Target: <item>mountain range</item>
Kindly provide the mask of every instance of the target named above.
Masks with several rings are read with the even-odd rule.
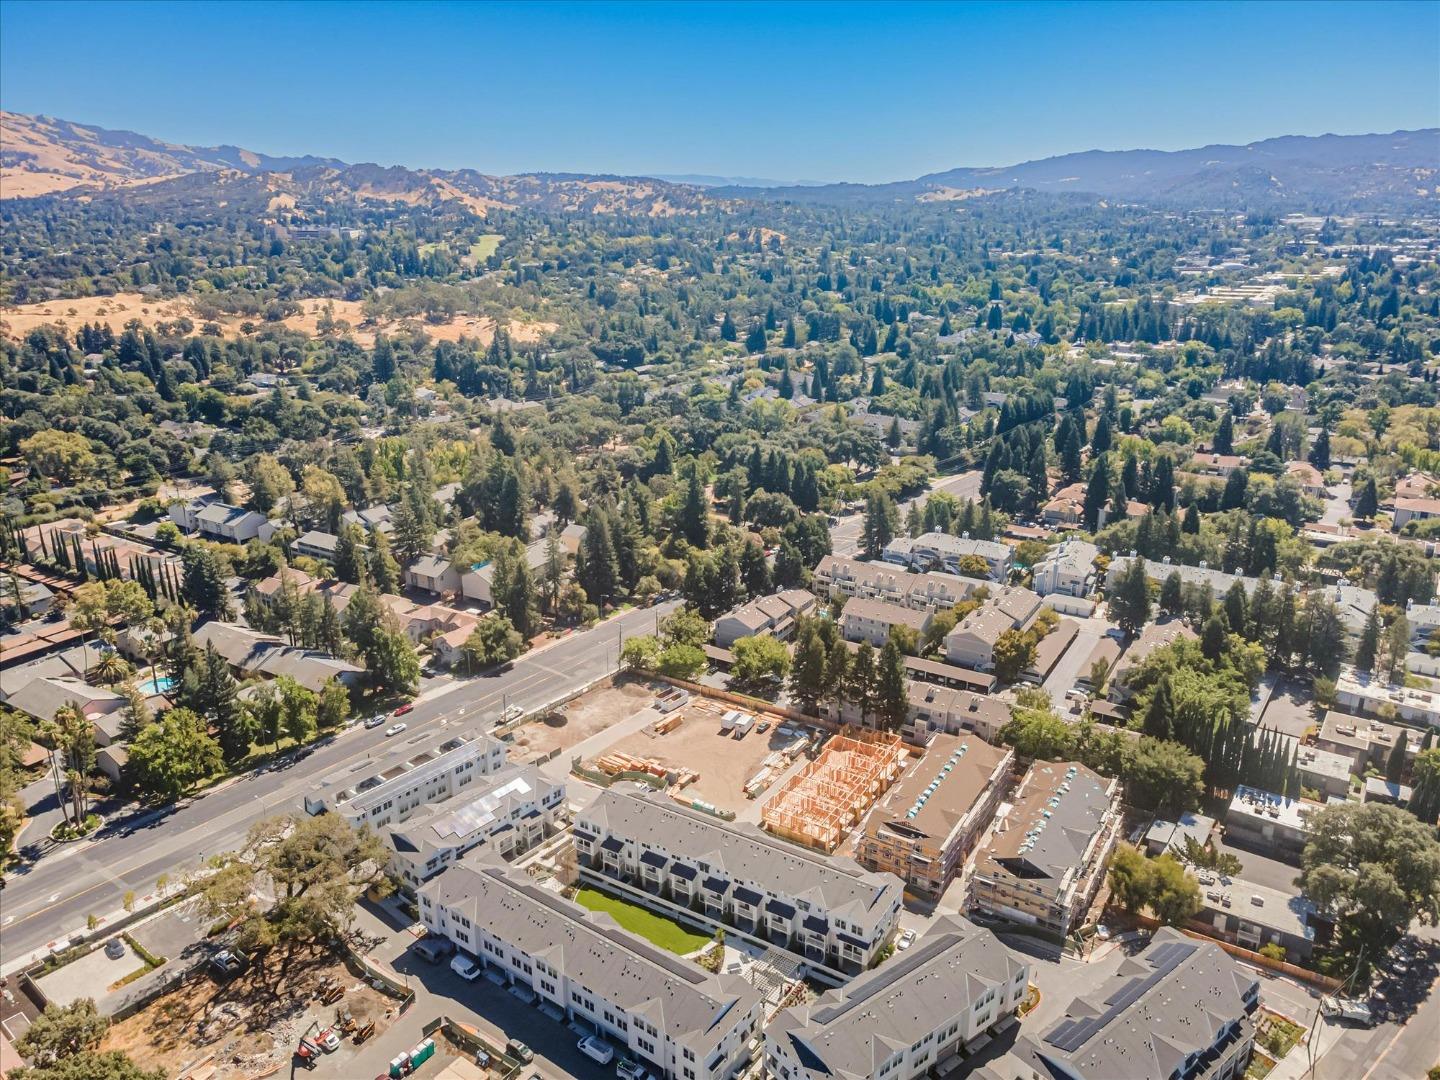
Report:
[[[71,193],[92,199],[121,191],[128,200],[164,200],[199,207],[211,199],[273,206],[297,199],[356,199],[423,205],[457,203],[477,213],[520,206],[563,211],[652,215],[690,213],[743,201],[827,204],[871,204],[956,201],[1012,190],[1078,194],[1182,208],[1278,208],[1326,211],[1433,208],[1440,203],[1440,128],[1367,135],[1286,136],[1243,145],[1215,145],[1180,151],[1087,151],[999,167],[956,168],[883,185],[788,182],[691,174],[643,177],[545,173],[493,176],[472,169],[436,170],[348,163],[320,156],[272,156],[233,146],[199,147],[168,143],[132,132],[111,130],[50,117],[0,111],[0,199]]]

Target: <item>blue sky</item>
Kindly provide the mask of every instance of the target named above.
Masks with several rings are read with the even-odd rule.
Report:
[[[1287,134],[1356,133],[1440,125],[1440,2],[1184,4],[739,4],[41,3],[0,1],[0,105],[192,144],[231,143],[274,154],[316,153],[350,160],[507,173],[535,170],[622,173],[701,173],[798,179],[884,181],[965,165],[998,165],[1085,149],[1178,148]]]

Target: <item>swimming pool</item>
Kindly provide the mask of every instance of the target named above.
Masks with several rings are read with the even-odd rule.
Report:
[[[151,696],[168,693],[173,685],[173,679],[167,675],[162,675],[157,678],[144,680],[138,684],[139,691],[146,696]]]

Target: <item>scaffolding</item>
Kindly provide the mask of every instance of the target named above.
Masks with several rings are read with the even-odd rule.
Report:
[[[820,755],[792,778],[769,801],[762,810],[762,825],[774,835],[830,853],[840,845],[848,829],[857,823],[902,772],[908,753],[896,735],[846,727],[828,741]]]

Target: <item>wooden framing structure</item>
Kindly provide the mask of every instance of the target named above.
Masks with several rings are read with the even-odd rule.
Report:
[[[902,772],[908,753],[901,740],[893,734],[846,727],[828,741],[818,757],[793,777],[764,805],[762,812],[762,826],[776,836],[830,853],[840,845],[848,829],[854,826]]]

